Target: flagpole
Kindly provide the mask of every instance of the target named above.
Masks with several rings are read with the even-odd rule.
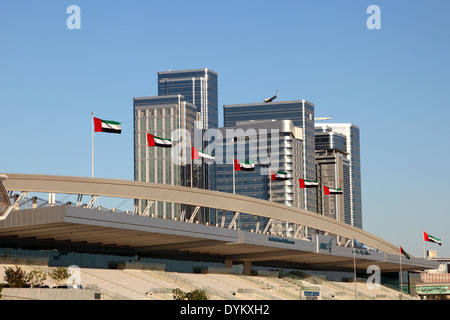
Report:
[[[272,176],[270,173],[270,178],[269,182],[270,180],[269,186],[270,184],[269,195],[269,200],[271,203],[272,199],[272,187],[271,189],[272,181]]]
[[[233,194],[235,194],[235,164],[236,166],[235,162],[234,151],[234,147],[233,150],[233,166],[232,164],[233,168]]]
[[[352,245],[353,251],[354,273],[354,284],[355,290],[354,288],[355,294],[355,300],[357,300],[357,293],[356,276],[356,264],[355,249],[354,242],[354,238],[353,236]]]
[[[91,177],[94,178],[94,121],[93,112],[91,112],[91,117],[92,125],[91,123],[92,129],[91,146]]]
[[[401,301],[403,291],[403,287],[402,274],[402,253],[401,251],[399,255],[400,263],[400,294],[399,298]],[[400,247],[401,249],[401,246]]]
[[[424,230],[422,230],[423,247],[423,255],[424,259],[426,258],[425,249],[425,243],[424,234]]]

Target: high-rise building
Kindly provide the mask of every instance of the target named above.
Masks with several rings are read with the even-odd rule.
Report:
[[[180,94],[184,96],[185,100],[195,106],[200,113],[200,119],[205,129],[218,127],[218,74],[210,69],[207,68],[203,69],[186,70],[158,72],[158,95],[160,96]]]
[[[218,128],[218,74],[207,68],[201,69],[183,70],[158,72],[158,96],[175,95],[181,94],[185,100],[196,107],[199,114],[199,128],[205,130],[212,128]],[[201,178],[206,189],[215,190],[215,164],[203,165],[200,172]],[[204,142],[205,147],[208,142]]]
[[[216,138],[217,191],[233,193],[270,201],[303,209],[305,204],[303,193],[299,186],[299,178],[303,178],[302,164],[302,146],[303,130],[295,126],[291,120],[280,120],[278,121],[250,121],[236,126],[220,128],[222,140]],[[253,216],[240,214],[235,226],[242,230],[249,230],[262,231],[266,226],[268,220],[263,218],[257,219]],[[295,232],[293,226],[285,226],[275,221],[271,223],[270,230],[275,233],[285,234]],[[216,224],[226,220],[228,224],[235,213],[217,212]],[[272,175],[282,172],[287,175],[282,179],[272,180]],[[234,170],[234,160],[238,160],[243,166],[242,170]]]
[[[319,188],[318,197],[318,213],[331,218],[351,224],[350,213],[350,184],[349,171],[350,163],[347,158],[346,145],[346,138],[344,135],[327,130],[323,131],[321,127],[316,130],[316,160],[317,178],[320,185],[335,189],[340,189],[344,192],[341,194],[324,195],[323,188]]]
[[[218,79],[217,72],[207,69],[202,69],[158,72],[158,96],[134,98],[135,154],[135,180],[141,181],[170,184],[207,189],[215,189],[215,164],[192,164],[190,158],[186,160],[190,156],[190,151],[185,151],[185,163],[178,163],[172,154],[173,149],[157,147],[152,149],[147,146],[147,133],[163,138],[170,139],[173,132],[179,129],[186,129],[190,136],[189,145],[194,144],[194,138],[199,132],[218,127]],[[153,203],[149,201],[139,201],[137,206],[142,213],[148,205],[148,213],[164,217],[177,217],[181,215],[189,218],[192,207],[181,208],[176,204]],[[199,220],[206,220],[210,209],[202,208],[198,214]],[[201,150],[208,143],[201,141],[205,145],[195,146]]]
[[[135,161],[134,172],[136,181],[159,183],[185,186],[202,187],[198,172],[198,166],[192,165],[190,161],[181,158],[174,162],[173,148],[153,147],[148,147],[147,133],[160,138],[172,139],[172,133],[179,129],[185,129],[193,138],[195,122],[199,117],[196,107],[185,100],[182,95],[139,97],[134,99],[134,157]],[[162,217],[178,218],[185,209],[174,203],[152,203],[147,213]],[[144,211],[150,201],[140,201],[138,205],[140,212]]]
[[[323,136],[329,135],[329,149],[333,149],[342,148],[343,143],[341,136],[345,136],[345,148],[346,156],[349,162],[349,171],[348,175],[349,182],[344,184],[344,194],[349,195],[348,203],[346,206],[346,213],[345,222],[355,227],[362,228],[362,208],[361,185],[360,143],[360,128],[350,123],[316,123],[316,133],[327,133]]]
[[[306,100],[298,100],[294,101],[281,101],[277,102],[227,105],[224,106],[224,127],[236,126],[243,122],[250,121],[275,120],[291,120],[294,126],[301,128],[303,134],[301,138],[302,143],[301,148],[302,156],[299,170],[303,179],[314,181],[316,180],[315,153],[314,104]],[[317,212],[317,190],[313,188],[302,189],[304,208],[309,211]]]

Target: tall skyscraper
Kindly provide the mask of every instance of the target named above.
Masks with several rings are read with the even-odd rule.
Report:
[[[350,210],[349,217],[346,218],[346,222],[358,228],[362,228],[362,209],[361,176],[360,151],[360,128],[350,123],[315,123],[316,131],[328,132],[342,135],[346,137],[345,146],[345,151],[347,154],[347,158],[349,161],[349,182],[347,185],[348,190],[343,192],[350,194]]]
[[[147,133],[160,138],[172,139],[172,133],[178,129],[185,129],[194,137],[194,123],[199,117],[196,107],[185,100],[182,95],[167,96],[139,97],[134,99],[134,157],[135,161],[134,172],[136,181],[159,183],[186,186],[201,187],[198,171],[198,166],[193,165],[188,161],[174,161],[173,148],[148,147]],[[149,205],[148,213],[163,217],[178,218],[185,209],[174,203],[157,203]],[[138,206],[140,213],[144,211],[150,201],[139,201]]]
[[[172,71],[158,72],[158,95],[160,96],[180,94],[184,96],[185,100],[195,106],[200,113],[200,119],[205,129],[218,127],[218,74],[210,69],[207,68],[203,69],[199,69]]]
[[[158,96],[175,95],[183,95],[185,101],[195,106],[200,115],[198,120],[200,123],[199,128],[205,130],[212,128],[218,128],[218,74],[207,68],[199,69],[158,72]],[[206,189],[215,190],[215,164],[210,165],[203,165],[200,173]],[[203,148],[207,143],[206,141]]]
[[[301,166],[298,170],[301,170],[301,175],[303,179],[314,181],[316,180],[315,153],[314,104],[306,100],[298,100],[294,101],[281,101],[277,102],[227,105],[224,106],[224,123],[225,127],[235,126],[247,121],[278,120],[291,120],[295,126],[301,128],[303,133],[301,148],[302,155]],[[305,209],[313,212],[317,212],[317,191],[313,188],[302,189],[303,197],[302,199]]]
[[[291,120],[280,120],[278,121],[250,121],[233,127],[220,128],[223,140],[216,139],[216,161],[220,158],[222,163],[217,163],[217,191],[233,193],[274,202],[294,207],[304,208],[303,193],[299,186],[299,180],[302,176],[301,166],[302,160],[302,145],[303,129],[296,127]],[[242,230],[251,230],[262,231],[266,226],[268,219],[240,214],[236,226]],[[288,226],[276,221],[269,226],[272,232],[290,236],[295,232],[293,226]],[[228,213],[218,212],[216,219],[218,224],[224,219],[229,223],[235,213]],[[286,175],[281,179],[272,180],[272,174],[282,173]],[[242,166],[242,170],[233,170],[235,158]]]
[[[175,71],[158,72],[158,96],[134,98],[135,154],[135,180],[140,181],[170,184],[215,190],[215,164],[192,164],[190,150],[184,155],[186,162],[179,164],[173,157],[171,148],[147,147],[147,132],[160,138],[170,139],[173,132],[178,129],[185,129],[190,135],[190,144],[194,144],[194,138],[198,131],[203,131],[209,128],[218,128],[218,82],[217,72],[207,69],[202,69]],[[142,212],[148,207],[148,213],[164,217],[177,217],[181,215],[189,218],[192,208],[180,206],[176,204],[153,203],[149,201],[139,201],[137,208]],[[206,221],[210,210],[203,207],[198,214],[199,221]],[[204,141],[204,145],[196,146],[200,151],[208,143]]]
[[[317,178],[320,185],[335,189],[339,189],[343,190],[343,194],[337,194],[325,195],[322,187],[318,193],[318,212],[323,215],[351,225],[351,219],[350,215],[351,211],[350,200],[350,182],[349,173],[350,163],[347,158],[346,145],[346,138],[344,135],[334,132],[329,129],[324,131],[320,128],[316,128],[316,160]]]

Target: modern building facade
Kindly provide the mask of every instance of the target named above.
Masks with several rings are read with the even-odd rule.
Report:
[[[319,151],[316,157],[317,167],[317,173],[319,185],[328,187],[334,189],[339,189],[343,190],[343,194],[335,194],[325,195],[322,187],[318,189],[318,212],[323,215],[349,224],[349,197],[348,192],[349,172],[349,163],[344,154],[340,153],[335,150]]]
[[[206,68],[204,69],[158,72],[158,96],[134,98],[135,166],[135,181],[142,181],[178,185],[215,190],[215,165],[203,162],[193,164],[190,146],[194,144],[195,136],[202,133],[210,128],[218,128],[218,74]],[[173,148],[163,148],[159,147],[151,148],[147,147],[147,133],[161,138],[170,139],[175,130],[187,130],[190,140],[185,148],[182,163],[173,157]],[[182,208],[175,204],[168,204],[157,203],[149,205],[149,212],[158,216],[177,216],[181,215],[188,218],[193,208]],[[202,211],[198,214],[199,220],[205,220],[209,214],[208,209],[202,207]],[[200,141],[200,145],[194,145],[201,152],[208,142]],[[140,201],[139,209],[148,205],[147,201]]]
[[[347,158],[346,136],[335,132],[332,132],[330,128],[320,126],[316,128],[316,165],[318,181],[329,188],[339,189],[343,190],[343,194],[337,194],[329,196],[325,196],[322,189],[319,190],[318,203],[318,212],[324,215],[346,223],[351,224],[350,176],[350,162]]]
[[[345,147],[346,157],[349,162],[348,176],[349,182],[344,184],[344,194],[348,194],[349,200],[346,195],[346,213],[345,222],[355,227],[362,228],[362,207],[361,184],[360,144],[360,128],[354,124],[348,123],[318,123],[315,125],[316,129],[316,134],[321,134],[321,138],[316,139],[319,149],[326,149],[341,150],[344,143],[342,136],[345,136]]]
[[[172,133],[180,129],[185,129],[193,138],[194,132],[194,125],[199,117],[196,107],[185,100],[183,95],[173,95],[169,96],[159,96],[134,98],[134,163],[135,181],[149,182],[194,187],[203,187],[199,174],[199,168],[188,161],[189,154],[183,155],[175,160],[174,148],[148,147],[147,133],[162,138],[173,139]],[[179,217],[183,209],[176,203],[167,204],[156,202],[149,207],[149,214],[161,217]],[[141,200],[139,204],[140,209],[144,208],[150,203]]]
[[[346,144],[346,137],[341,134],[333,132],[329,129],[320,127],[316,129],[316,165],[318,181],[322,186],[326,186],[330,188],[344,190],[343,194],[324,195],[323,188],[319,189],[318,202],[318,212],[323,215],[330,217],[339,221],[343,221],[349,224],[351,223],[350,214],[350,199],[349,160],[347,159]]]
[[[218,74],[207,68],[201,69],[183,70],[158,72],[158,96],[175,95],[183,95],[185,101],[195,106],[199,113],[198,124],[198,128],[204,130],[214,128],[218,128]],[[204,187],[211,190],[215,190],[215,164],[209,165],[202,165],[200,174],[203,181]],[[202,146],[197,146],[198,149],[203,149]],[[205,141],[203,147],[207,145]]]
[[[205,129],[218,127],[218,74],[210,69],[200,69],[186,70],[158,72],[158,96],[172,95],[176,95],[180,94],[184,96],[185,100],[195,106],[200,113],[200,119]]]
[[[305,205],[303,191],[299,187],[299,178],[303,178],[302,164],[303,154],[302,144],[303,132],[302,128],[296,127],[291,120],[279,120],[277,121],[252,121],[235,126],[220,129],[223,138],[222,142],[218,142],[216,146],[216,161],[219,157],[224,159],[223,163],[217,163],[217,191],[232,193],[256,198],[304,209]],[[242,230],[248,230],[261,231],[267,227],[268,220],[263,218],[257,219],[253,216],[241,214],[235,226]],[[295,230],[292,226],[281,225],[274,220],[269,227],[274,234],[287,235],[292,235]],[[226,222],[232,219],[234,213],[217,212],[216,219],[218,223]],[[234,162],[235,158],[241,164],[254,165],[254,169],[243,168],[239,171],[234,169]],[[282,180],[272,180],[272,176],[279,172],[285,172],[288,176]]]
[[[224,106],[224,127],[235,126],[247,121],[278,120],[291,120],[293,125],[302,129],[301,146],[301,150],[302,156],[298,170],[301,171],[300,175],[307,180],[316,181],[315,154],[314,104],[306,100],[298,100],[294,101],[283,101],[267,103],[237,104]],[[317,190],[313,188],[302,189],[302,203],[307,211],[317,212]]]

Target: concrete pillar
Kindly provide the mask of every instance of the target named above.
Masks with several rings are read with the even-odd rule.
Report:
[[[232,260],[227,259],[226,258],[224,262],[225,268],[232,268]]]
[[[251,275],[252,267],[252,262],[250,261],[244,261],[244,274],[247,275]]]

